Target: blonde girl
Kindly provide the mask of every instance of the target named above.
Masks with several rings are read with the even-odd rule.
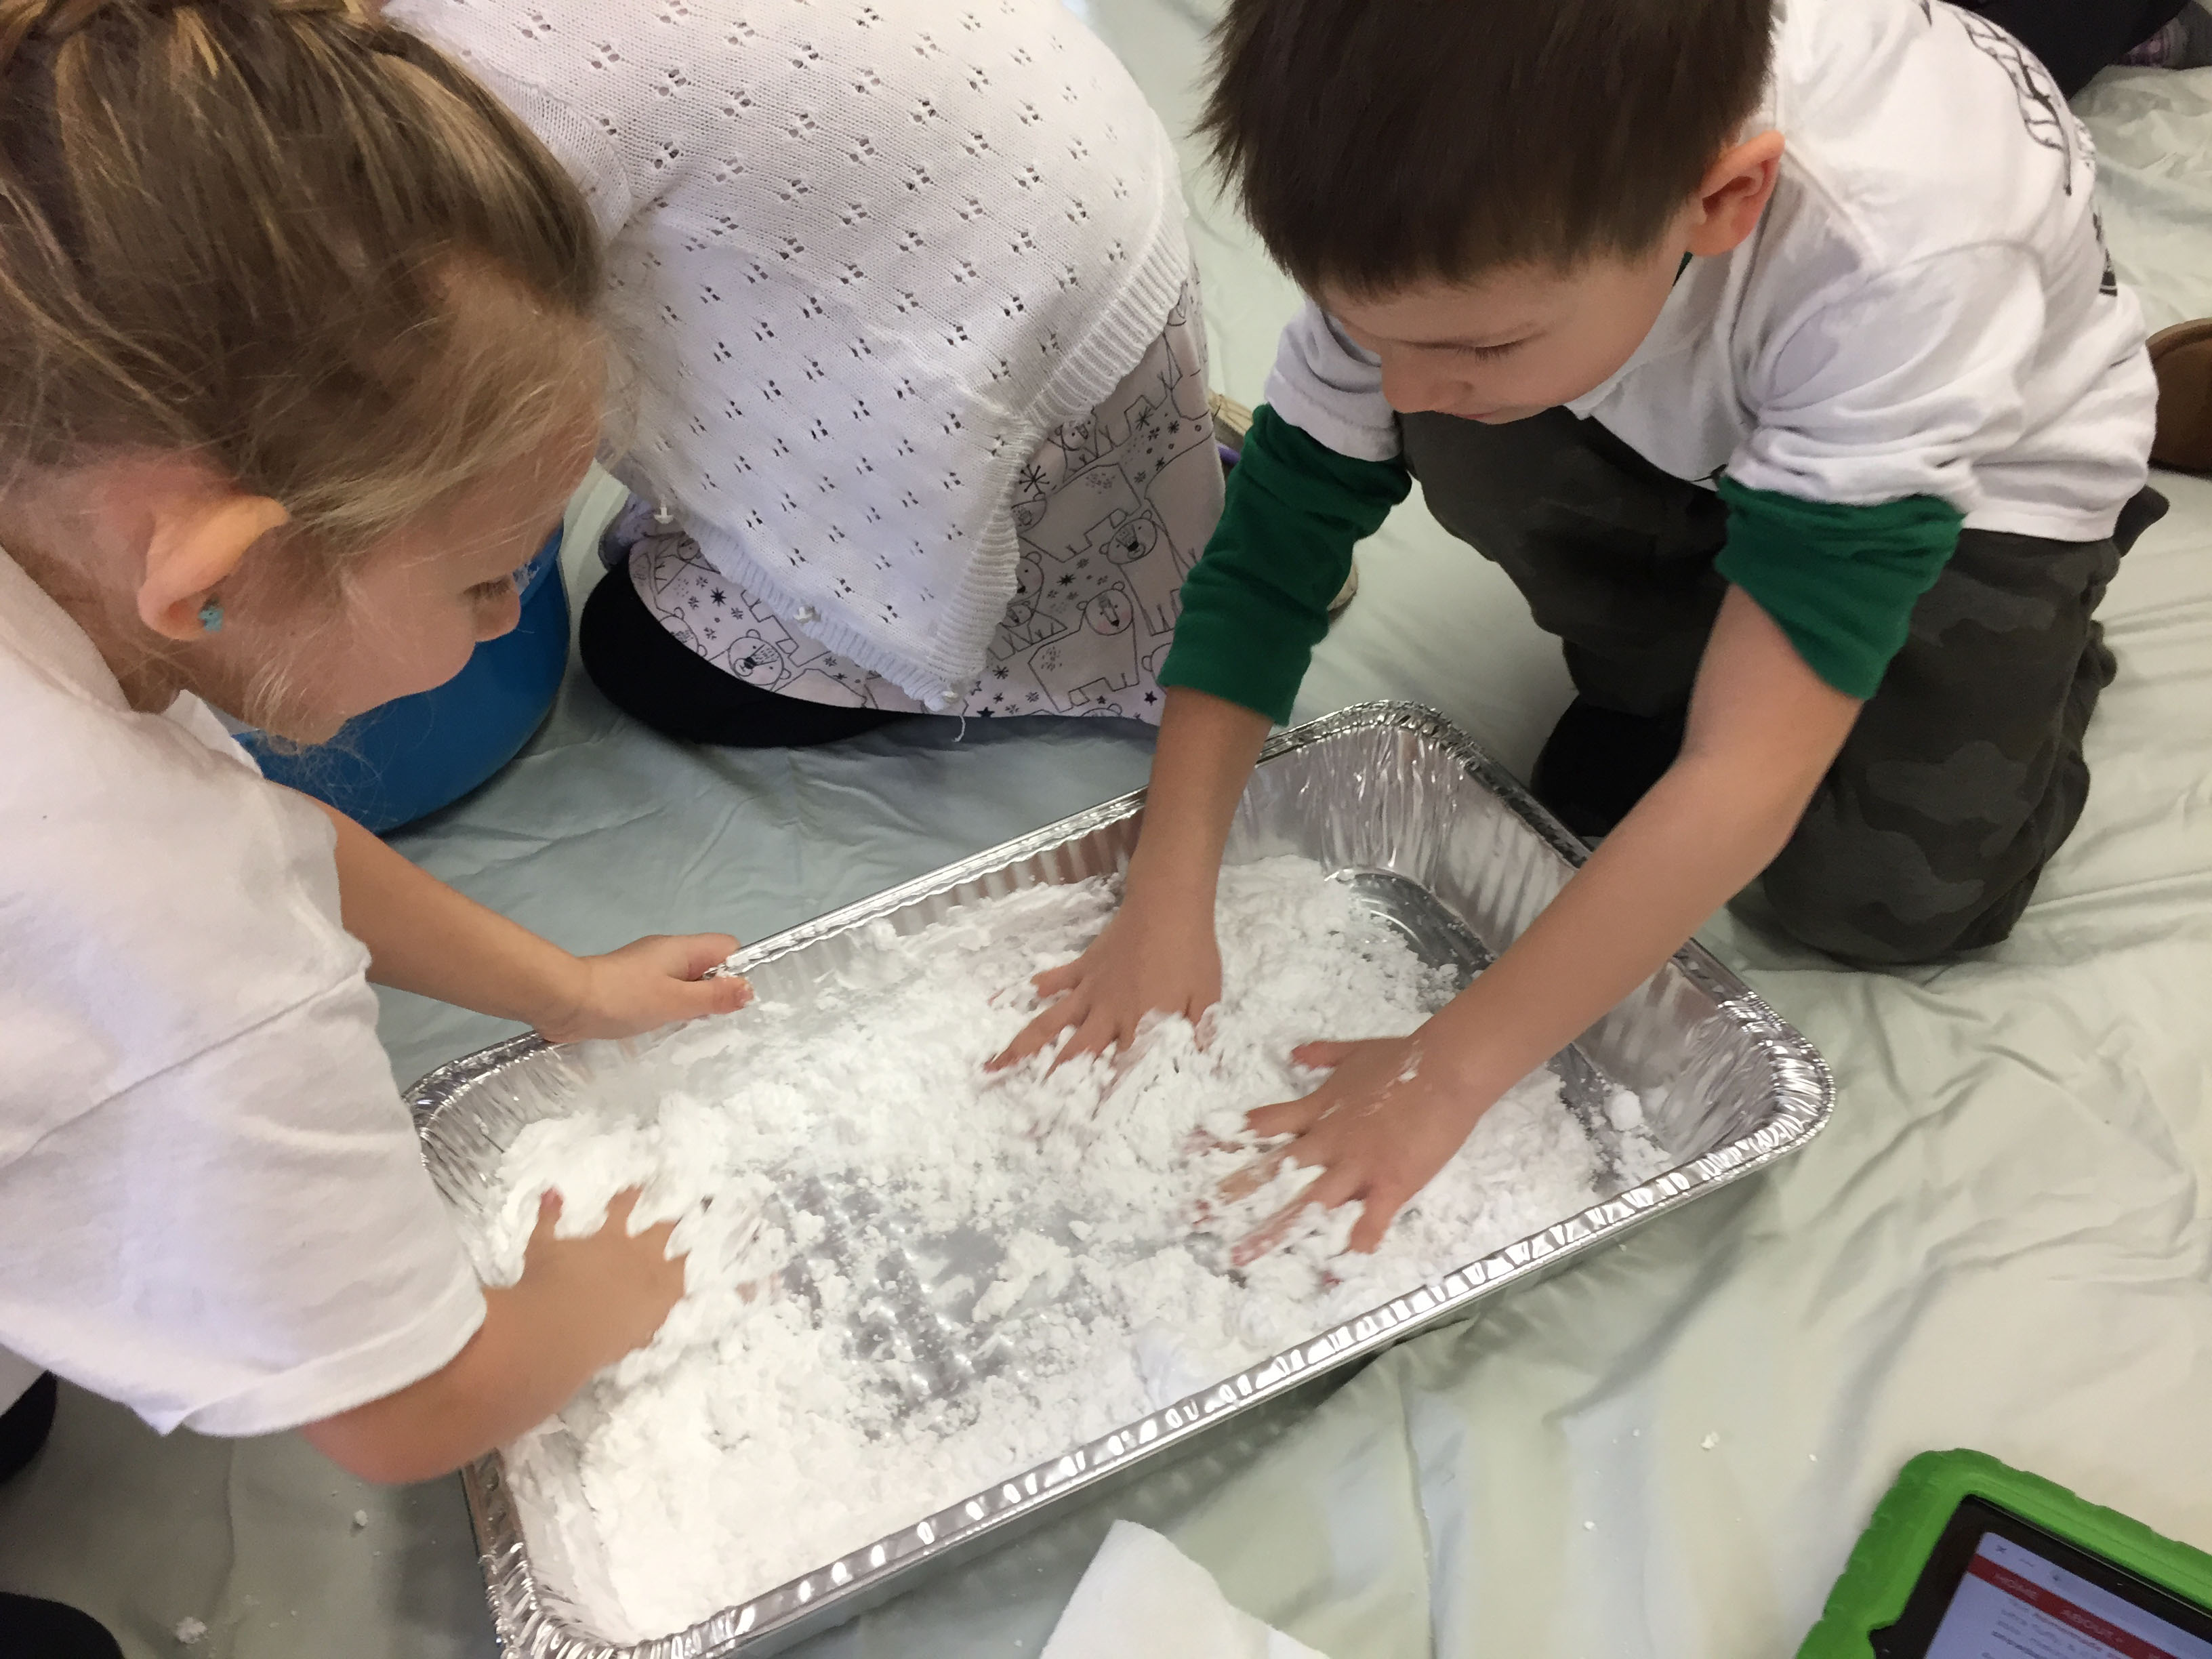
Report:
[[[46,1370],[126,1404],[155,1425],[235,1437],[296,1427],[338,1464],[373,1480],[404,1480],[446,1472],[540,1420],[593,1372],[650,1338],[682,1289],[664,1226],[630,1235],[627,1200],[591,1236],[558,1240],[544,1219],[518,1284],[480,1286],[420,1164],[408,1114],[376,1038],[373,980],[527,1023],[553,1040],[624,1034],[737,1006],[743,986],[699,976],[733,945],[721,935],[650,939],[582,959],[463,899],[353,825],[261,779],[210,710],[312,744],[367,708],[438,684],[516,617],[514,572],[543,541],[594,450],[604,357],[591,311],[602,275],[586,206],[532,137],[440,52],[347,0],[0,0],[0,1406]]]

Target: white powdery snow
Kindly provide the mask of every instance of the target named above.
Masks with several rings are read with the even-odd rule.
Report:
[[[680,1216],[677,1243],[690,1249],[686,1295],[653,1346],[593,1382],[557,1419],[509,1453],[534,1553],[605,1634],[620,1640],[668,1632],[813,1569],[1586,1207],[1595,1197],[1601,1156],[1543,1072],[1502,1099],[1373,1256],[1338,1255],[1356,1206],[1304,1224],[1282,1249],[1232,1276],[1227,1248],[1280,1202],[1285,1176],[1239,1206],[1208,1202],[1218,1182],[1254,1155],[1241,1114],[1316,1085],[1287,1056],[1304,1041],[1409,1032],[1452,988],[1312,863],[1283,858],[1224,872],[1218,917],[1226,988],[1206,1047],[1186,1022],[1159,1022],[1121,1068],[1078,1061],[1048,1077],[1042,1060],[992,1081],[981,1068],[1030,1018],[1027,975],[1070,957],[1105,923],[1115,897],[1105,882],[1032,890],[973,907],[908,939],[881,925],[856,963],[802,1010],[771,1002],[682,1033],[595,1109],[530,1125],[503,1159],[495,1221],[476,1246],[488,1279],[512,1279],[541,1193],[562,1191],[565,1234],[596,1228],[613,1193],[644,1182],[640,1221]],[[1636,1142],[1637,1103],[1616,1101],[1613,1126]]]

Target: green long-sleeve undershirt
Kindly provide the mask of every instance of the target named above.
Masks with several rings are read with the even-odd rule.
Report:
[[[1186,685],[1263,713],[1279,723],[1286,720],[1314,647],[1328,631],[1328,607],[1346,580],[1356,543],[1372,534],[1411,488],[1403,463],[1355,460],[1333,452],[1263,405],[1257,409],[1238,464],[1230,474],[1223,515],[1202,556],[1185,580],[1174,643],[1158,676],[1162,685]]]
[[[1314,648],[1328,630],[1328,606],[1347,577],[1355,544],[1373,533],[1411,487],[1403,463],[1360,461],[1335,453],[1263,405],[1257,411],[1239,464],[1231,473],[1223,516],[1202,557],[1185,581],[1175,642],[1159,675],[1161,684],[1189,686],[1285,721]],[[1911,610],[1954,550],[1962,517],[1949,503],[1925,495],[1866,506],[1820,502],[1744,488],[1723,477],[1718,489],[1729,510],[1728,540],[1716,560],[1719,573],[1759,603],[1823,681],[1853,698],[1870,697],[1906,635]]]

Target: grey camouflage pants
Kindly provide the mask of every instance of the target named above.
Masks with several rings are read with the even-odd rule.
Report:
[[[2026,907],[2044,866],[2076,824],[2089,790],[2081,736],[2116,663],[2093,616],[2126,549],[2166,504],[2148,489],[2129,503],[2112,538],[2077,544],[1968,529],[1948,567],[1914,610],[1909,638],[1859,719],[1789,843],[1765,873],[1765,896],[1780,921],[1802,940],[1849,962],[1889,964],[1924,961],[2003,940]],[[1725,584],[1712,566],[1725,534],[1725,508],[1714,493],[1657,470],[1603,428],[1560,410],[1497,428],[1436,414],[1401,420],[1407,458],[1437,520],[1502,567],[1529,601],[1537,624],[1559,638],[1577,691],[1595,705],[1641,716],[1674,714],[1685,706]]]

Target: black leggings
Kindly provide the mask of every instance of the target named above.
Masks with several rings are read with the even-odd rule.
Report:
[[[2189,0],[1960,0],[1966,9],[1978,12],[2016,37],[2042,61],[2069,99],[2081,90],[2095,74],[2153,35],[2179,13]]]
[[[0,1654],[9,1659],[123,1659],[115,1639],[94,1619],[57,1602],[15,1593],[0,1592]],[[52,1373],[41,1376],[14,1405],[0,1413],[0,1483],[24,1469],[46,1443],[55,1413],[58,1388]]]
[[[739,747],[806,747],[856,736],[888,724],[932,716],[821,703],[762,690],[703,659],[669,634],[639,597],[626,567],[618,566],[600,580],[586,602],[580,625],[579,650],[585,669],[603,693],[626,713],[666,736],[689,742]]]

